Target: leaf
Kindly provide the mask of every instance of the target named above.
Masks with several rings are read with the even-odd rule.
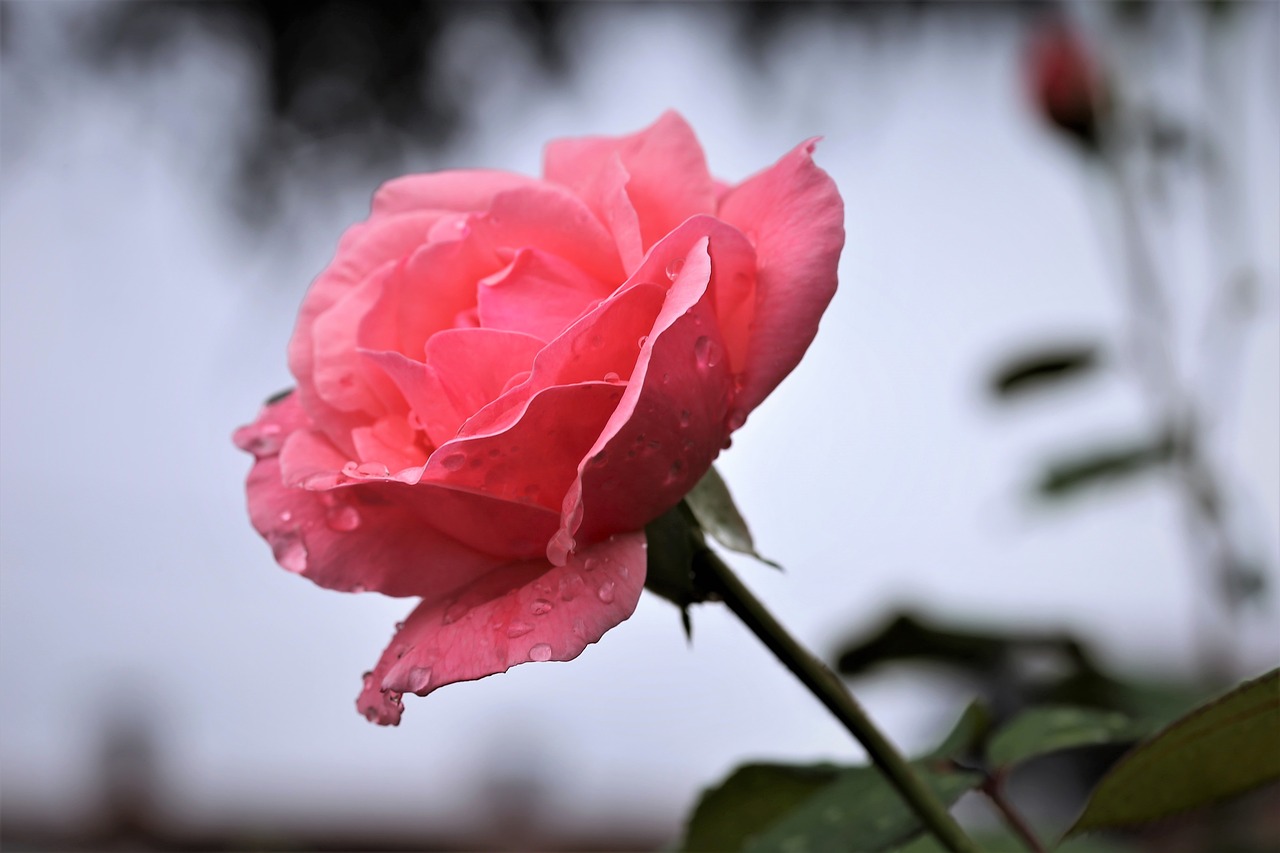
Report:
[[[921,760],[930,763],[939,761],[959,759],[975,753],[990,729],[992,720],[990,712],[984,703],[975,700],[968,705],[952,729],[939,745]]]
[[[878,851],[904,841],[923,830],[923,826],[879,772],[871,767],[838,768],[831,765],[799,766],[757,764],[740,767],[722,785],[705,793],[695,810],[680,849],[690,851],[823,851]],[[916,765],[923,779],[948,806],[981,782],[979,773],[935,772]]]
[[[1058,706],[1032,708],[1020,714],[992,736],[987,751],[988,762],[995,768],[1004,768],[1043,755],[1068,749],[1100,744],[1132,742],[1149,733],[1150,729],[1121,713],[1087,708]]]
[[[755,549],[753,538],[743,517],[737,508],[725,483],[715,468],[711,467],[684,499],[703,531],[710,535],[723,546],[736,552],[749,555],[760,561],[776,568],[781,568],[778,564],[761,556]]]
[[[696,851],[741,851],[750,837],[762,831],[835,779],[841,771],[833,765],[819,765],[807,767],[769,764],[752,764],[740,767],[720,786],[706,791],[700,799],[688,824],[681,850]]]
[[[844,770],[836,779],[809,797],[763,833],[749,839],[744,849],[753,853],[782,850],[812,853],[883,850],[912,838],[924,830],[924,826],[879,771],[870,766]],[[916,769],[929,789],[948,807],[982,781],[981,774],[966,772],[932,772],[917,765]]]
[[[1048,387],[1067,379],[1077,378],[1096,368],[1099,362],[1097,349],[1094,345],[1078,344],[1069,344],[1040,350],[1015,357],[996,370],[991,382],[991,390],[996,397],[1011,398]]]
[[[1182,717],[1120,760],[1097,786],[1079,819],[1067,833],[1068,837],[1088,831],[1139,824],[1217,802],[1280,778],[1280,670],[1273,670]]]
[[[1176,445],[1170,436],[1166,436],[1095,450],[1086,454],[1052,463],[1045,472],[1037,486],[1038,491],[1045,497],[1062,498],[1070,496],[1085,487],[1129,479],[1169,463],[1175,457]]]

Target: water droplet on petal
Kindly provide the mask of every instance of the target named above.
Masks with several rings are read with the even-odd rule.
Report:
[[[614,601],[614,594],[615,584],[610,581],[606,581],[597,589],[597,596],[601,602],[608,604]]]
[[[585,588],[585,583],[582,577],[576,574],[573,574],[561,579],[560,584],[559,596],[562,601],[570,601],[577,597]]]
[[[638,347],[643,348],[648,341],[648,336],[641,336],[638,340]]]
[[[588,557],[585,561],[583,567],[584,571],[590,572],[593,571],[599,567],[600,563],[598,559],[594,557]]]
[[[280,512],[279,519],[280,521],[285,523],[289,522],[292,518],[292,513],[287,510]]]
[[[258,458],[275,454],[280,451],[282,429],[279,424],[267,423],[256,429],[249,427],[237,434],[237,445],[242,449],[251,453]]]
[[[686,409],[680,412],[679,419],[679,423],[682,428],[687,428],[691,422],[691,412]]]
[[[736,410],[729,415],[725,424],[730,432],[735,431],[743,426],[746,420],[746,414],[739,410]]]
[[[605,374],[603,378],[605,382],[614,383],[621,381],[618,373],[610,371]]]
[[[362,522],[359,513],[353,506],[336,506],[330,508],[326,513],[326,521],[329,527],[339,532],[349,532],[358,528]]]
[[[530,648],[529,653],[529,660],[540,662],[550,660],[552,653],[552,648],[549,644],[541,643]]]
[[[446,470],[452,471],[456,471],[463,467],[466,461],[466,455],[461,453],[454,453],[444,457],[440,462]]]
[[[271,537],[270,542],[274,557],[281,566],[292,573],[302,573],[307,569],[308,553],[306,547],[300,534],[296,530],[287,532],[275,534]]]
[[[431,681],[432,671],[430,667],[414,667],[409,670],[406,679],[408,688],[410,692],[417,693],[421,693],[427,689]]]
[[[708,369],[718,364],[720,359],[720,347],[715,341],[706,336],[700,336],[695,343],[695,356],[697,364],[700,369]]]
[[[357,475],[359,465],[354,461],[349,461],[342,467],[342,473],[348,477],[353,477]]]
[[[552,610],[554,606],[551,602],[545,599],[537,599],[530,605],[530,610],[534,615],[539,616],[544,615]]]
[[[413,430],[422,432],[426,430],[425,424],[416,411],[411,410],[407,417],[408,426]]]
[[[525,635],[529,633],[533,630],[533,626],[527,623],[517,621],[510,624],[506,630],[506,635],[510,638],[514,639]]]
[[[390,473],[386,465],[374,462],[368,462],[359,465],[356,470],[360,475],[367,476],[386,476]]]
[[[665,271],[666,275],[669,280],[674,281],[678,276],[683,267],[685,262],[683,258],[674,258],[666,266]]]

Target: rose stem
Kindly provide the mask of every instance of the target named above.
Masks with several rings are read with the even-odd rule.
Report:
[[[956,853],[977,853],[981,850],[965,833],[946,808],[913,770],[905,758],[877,728],[837,675],[796,641],[745,586],[725,563],[708,549],[699,568],[706,568],[711,576],[705,579],[712,584],[728,606],[782,663],[825,705],[865,749],[874,765],[886,776],[912,810],[947,849]]]

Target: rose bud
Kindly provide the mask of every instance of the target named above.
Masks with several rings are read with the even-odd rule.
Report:
[[[1090,151],[1097,149],[1099,112],[1107,102],[1107,89],[1100,68],[1078,32],[1060,21],[1048,25],[1035,34],[1031,42],[1028,57],[1028,72],[1031,95],[1035,104],[1044,117]]]

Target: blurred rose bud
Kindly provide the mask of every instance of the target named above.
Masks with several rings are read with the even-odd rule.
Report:
[[[1033,35],[1028,53],[1028,78],[1032,98],[1040,113],[1057,128],[1068,134],[1091,152],[1097,149],[1099,112],[1107,102],[1107,88],[1099,66],[1080,33],[1060,20],[1043,26]]]

